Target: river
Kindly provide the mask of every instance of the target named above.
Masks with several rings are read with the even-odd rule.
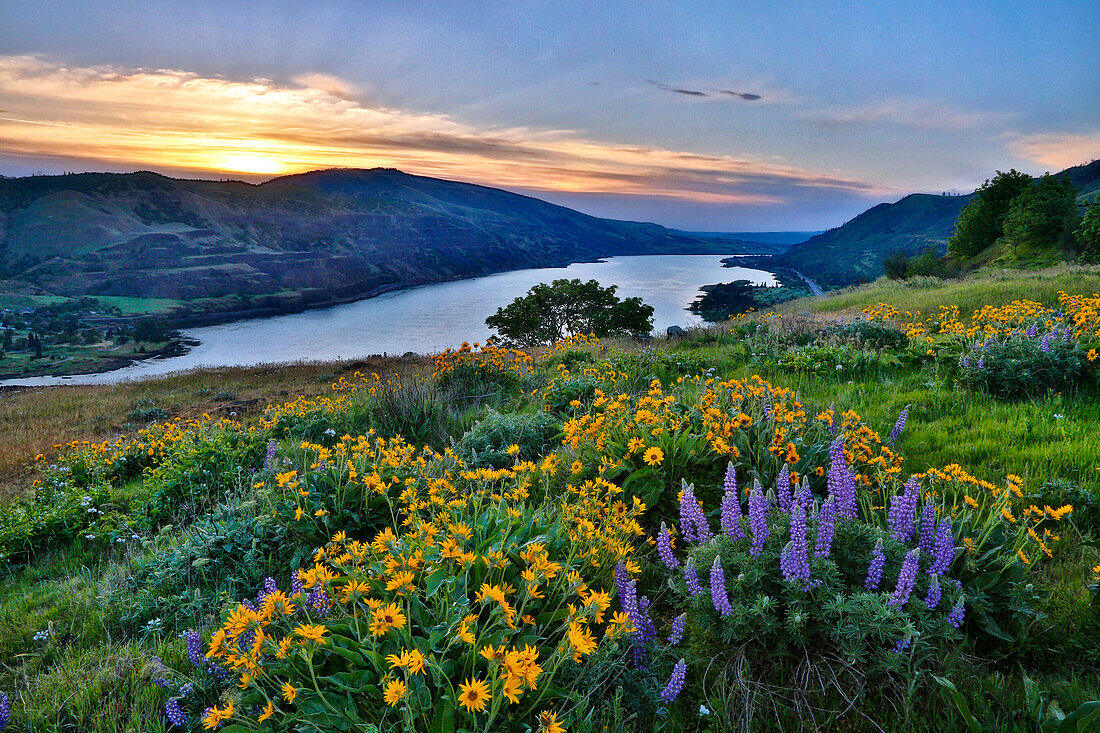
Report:
[[[38,377],[0,381],[0,385],[44,386],[62,384],[101,384],[153,377],[187,369],[315,360],[321,361],[360,358],[372,354],[435,353],[467,342],[483,341],[492,334],[483,320],[536,284],[562,278],[597,279],[603,286],[618,285],[618,297],[638,296],[654,308],[654,331],[662,334],[669,325],[688,326],[702,324],[702,319],[684,309],[695,299],[703,285],[742,279],[773,286],[776,281],[769,272],[745,268],[722,268],[721,259],[729,255],[656,255],[616,257],[593,263],[576,263],[564,268],[525,269],[464,280],[422,286],[351,303],[294,314],[247,320],[186,330],[185,335],[201,342],[184,355],[171,358],[144,360],[113,372],[70,377]]]

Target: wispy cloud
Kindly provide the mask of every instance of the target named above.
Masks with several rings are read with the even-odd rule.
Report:
[[[649,79],[645,82],[663,91],[696,98],[725,99],[734,99],[746,101],[756,101],[764,99],[764,95],[753,92],[740,92],[727,89],[707,87],[707,91],[683,86],[674,86]],[[776,95],[773,101],[786,101],[786,94]]]
[[[1059,169],[1090,162],[1100,157],[1100,130],[1087,133],[1054,133],[1032,134],[1006,133],[1003,137],[1007,142],[1007,148],[1015,155],[1023,159],[1049,166],[1053,169]]]
[[[416,173],[533,190],[631,195],[728,204],[780,204],[813,189],[871,196],[893,191],[858,180],[769,162],[591,140],[572,131],[474,127],[447,116],[384,107],[361,100],[355,87],[329,75],[302,74],[286,85],[264,79],[240,80],[206,77],[186,71],[67,66],[31,56],[0,56],[0,92],[8,112],[0,118],[0,148],[13,155],[43,156],[218,173],[290,173],[325,167],[397,166]]]
[[[907,98],[893,98],[860,105],[817,109],[806,112],[805,116],[827,124],[842,125],[885,123],[908,127],[947,130],[962,130],[1004,121],[1009,117],[1003,114],[960,109],[947,104],[926,100]]]

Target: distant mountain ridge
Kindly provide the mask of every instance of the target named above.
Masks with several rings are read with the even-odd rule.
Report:
[[[529,267],[559,266],[613,255],[729,253],[730,242],[694,237],[652,224],[601,219],[534,198],[487,187],[407,174],[394,169],[333,169],[280,177],[258,185],[240,182],[176,179],[149,172],[126,174],[97,173],[0,179],[0,279],[23,283],[48,294],[166,298],[192,302],[191,312],[286,310],[356,298],[395,288]]]
[[[929,194],[911,194],[896,202],[876,205],[842,225],[794,245],[775,260],[777,264],[809,273],[826,288],[835,288],[873,280],[883,274],[883,259],[893,251],[901,251],[912,256],[932,245],[942,254],[951,235],[958,215],[975,194],[947,196]],[[1079,202],[1100,194],[1100,160],[1088,164],[1072,167],[1055,175],[1069,177],[1081,190]]]

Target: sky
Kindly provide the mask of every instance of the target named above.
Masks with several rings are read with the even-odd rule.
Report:
[[[397,167],[407,172],[497,186],[600,215],[710,231],[807,230],[835,227],[870,206],[915,192],[971,191],[996,170],[1055,171],[1100,157],[1100,18],[1095,1],[735,2],[728,0],[633,2],[388,1],[322,2],[1,0],[0,5],[0,175],[147,170],[188,178],[234,178],[258,182],[283,174],[333,167]]]

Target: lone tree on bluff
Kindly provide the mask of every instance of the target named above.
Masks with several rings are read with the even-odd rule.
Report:
[[[590,333],[600,337],[651,332],[654,307],[644,304],[638,296],[620,300],[615,294],[617,286],[601,287],[597,280],[559,279],[548,285],[544,283],[531,288],[526,295],[518,298],[486,319],[486,325],[496,329],[510,343],[520,346],[534,346],[548,344],[573,335]]]

